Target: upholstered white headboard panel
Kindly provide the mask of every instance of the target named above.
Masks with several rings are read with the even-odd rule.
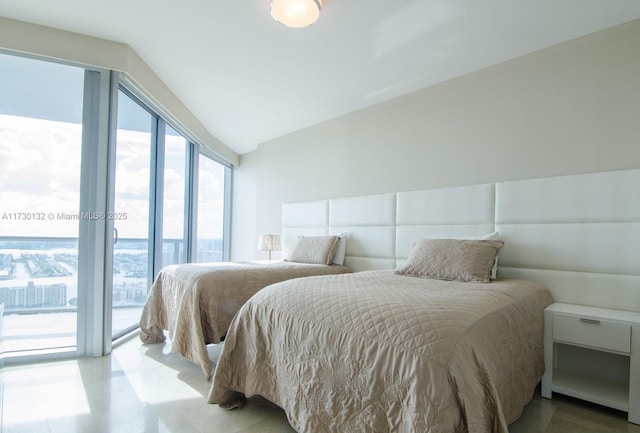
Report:
[[[286,252],[300,235],[348,233],[346,264],[356,271],[375,269],[392,269],[404,263],[415,240],[422,238],[450,238],[479,237],[497,230],[506,243],[499,256],[498,278],[518,278],[539,281],[549,288],[556,301],[635,311],[640,311],[640,169],[618,171],[415,191],[288,204],[283,205],[283,248]]]
[[[550,289],[556,301],[636,311],[640,311],[640,170],[620,171],[498,183],[496,187],[496,227],[506,244],[500,254],[499,277],[529,279],[543,283]]]
[[[329,224],[331,233],[348,232],[345,264],[355,270],[392,269],[395,265],[395,250],[396,194],[381,194],[376,195],[336,199],[330,200],[329,206],[330,210]]]

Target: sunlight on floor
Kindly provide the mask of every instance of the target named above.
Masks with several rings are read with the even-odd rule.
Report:
[[[3,421],[5,425],[9,425],[45,420],[51,418],[60,418],[72,416],[87,415],[91,412],[85,390],[85,384],[77,361],[66,361],[49,364],[44,364],[21,367],[4,376],[5,393],[12,398],[4,398]],[[64,394],[59,393],[61,389],[66,390]]]
[[[166,377],[174,377],[178,379],[180,375],[194,376],[200,375],[199,379],[205,380],[200,369],[196,364],[184,366],[182,371],[165,363],[169,361],[174,361],[182,365],[186,360],[176,354],[166,354],[160,350],[162,345],[143,346],[134,353],[129,349],[134,348],[131,344],[119,350],[114,351],[113,356],[115,363],[125,376],[129,387],[135,393],[137,400],[150,404],[158,404],[171,402],[177,400],[185,400],[203,398],[199,391],[191,387],[166,387]],[[140,354],[147,356],[144,360],[140,360]],[[158,360],[158,357],[163,357],[164,363]]]

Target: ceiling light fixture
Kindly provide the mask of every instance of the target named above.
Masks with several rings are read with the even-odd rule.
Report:
[[[299,28],[306,27],[316,22],[320,14],[322,6],[322,0],[270,0],[270,11],[272,16],[275,20],[288,27]]]

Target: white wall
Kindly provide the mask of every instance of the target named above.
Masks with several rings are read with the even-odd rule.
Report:
[[[262,233],[279,233],[282,204],[288,202],[530,178],[640,167],[640,20],[610,29],[571,41],[325,122],[260,145],[257,150],[242,156],[240,166],[235,170],[232,230],[232,260],[263,256],[256,250],[257,236]]]

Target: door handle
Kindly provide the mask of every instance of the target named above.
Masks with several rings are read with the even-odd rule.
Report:
[[[114,231],[114,235],[113,244],[115,245],[117,243],[118,239],[118,232],[117,228],[114,227],[113,229]]]

